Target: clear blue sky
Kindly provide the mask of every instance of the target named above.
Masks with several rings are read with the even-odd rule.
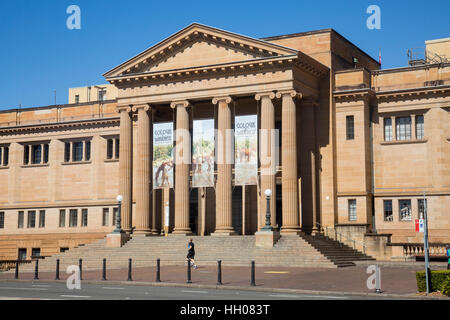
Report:
[[[54,103],[54,90],[57,90],[57,104],[67,103],[68,88],[73,87],[105,83],[102,74],[193,22],[197,22],[256,38],[328,28],[334,29],[377,60],[380,46],[382,51],[383,68],[407,66],[406,49],[413,47],[424,47],[424,40],[450,37],[450,0],[434,1],[368,1],[364,0],[306,1],[299,0],[289,1],[214,0],[166,1],[138,0],[117,1],[109,0],[15,0],[11,1],[0,1],[0,56],[1,66],[0,89],[0,109],[13,108],[21,104],[26,107],[50,105]],[[367,7],[373,4],[381,8],[381,30],[370,30],[366,27]],[[74,4],[81,8],[81,30],[67,30],[66,21],[69,16],[66,12],[67,7]]]

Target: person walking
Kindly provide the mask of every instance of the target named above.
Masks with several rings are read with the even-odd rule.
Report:
[[[192,239],[190,239],[188,245],[188,251],[187,258],[189,262],[190,260],[191,266],[195,269],[197,269],[198,268],[196,264],[195,263],[195,246]]]

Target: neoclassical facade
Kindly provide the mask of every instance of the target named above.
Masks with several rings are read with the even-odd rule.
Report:
[[[257,39],[194,23],[104,74],[116,94],[114,99],[73,103],[68,105],[0,111],[0,246],[0,258],[29,257],[34,254],[48,255],[103,238],[113,230],[117,215],[116,195],[122,195],[121,215],[122,227],[128,234],[156,236],[166,233],[183,235],[220,236],[252,235],[264,226],[268,202],[272,226],[283,235],[313,234],[339,231],[355,241],[369,243],[383,252],[379,257],[388,258],[402,254],[385,249],[409,243],[420,243],[423,236],[415,231],[415,222],[427,208],[429,218],[430,240],[437,243],[450,243],[450,114],[450,63],[432,63],[396,69],[382,70],[377,62],[332,29]],[[258,161],[255,184],[236,185],[235,153],[232,135],[237,117],[256,116],[258,131]],[[193,122],[210,118],[214,123],[216,160],[213,166],[213,185],[193,186],[193,166],[191,162]],[[169,187],[156,186],[153,179],[154,127],[162,123],[173,123],[173,185]],[[268,189],[273,190],[269,203],[263,193]]]

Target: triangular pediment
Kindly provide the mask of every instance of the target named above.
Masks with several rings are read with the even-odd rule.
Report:
[[[108,72],[104,75],[107,79],[117,77],[121,77],[135,74],[161,72],[171,70],[180,70],[190,68],[236,63],[259,59],[274,59],[272,58],[296,55],[298,51],[253,38],[248,37],[198,24],[193,24],[188,27],[180,31],[152,47]]]

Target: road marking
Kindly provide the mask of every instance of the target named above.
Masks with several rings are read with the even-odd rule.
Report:
[[[0,290],[4,289],[7,290],[24,290],[41,291],[48,291],[48,289],[44,288],[25,288],[9,287],[0,287]]]
[[[91,296],[86,296],[70,295],[60,295],[61,297],[70,298],[91,298]]]
[[[123,290],[126,288],[116,287],[102,287],[102,289],[111,290]]]
[[[348,297],[343,297],[345,296],[340,297],[334,296],[313,295],[295,295],[279,294],[276,294],[272,295],[268,295],[272,297],[287,298],[315,298],[322,299],[320,298],[335,299],[348,299]]]
[[[207,291],[202,291],[186,290],[181,290],[181,292],[188,293],[193,293],[206,294],[209,292]]]
[[[285,271],[268,271],[263,273],[267,274],[288,274],[291,272]]]
[[[50,285],[32,285],[32,287],[36,287],[47,288],[53,287]]]

